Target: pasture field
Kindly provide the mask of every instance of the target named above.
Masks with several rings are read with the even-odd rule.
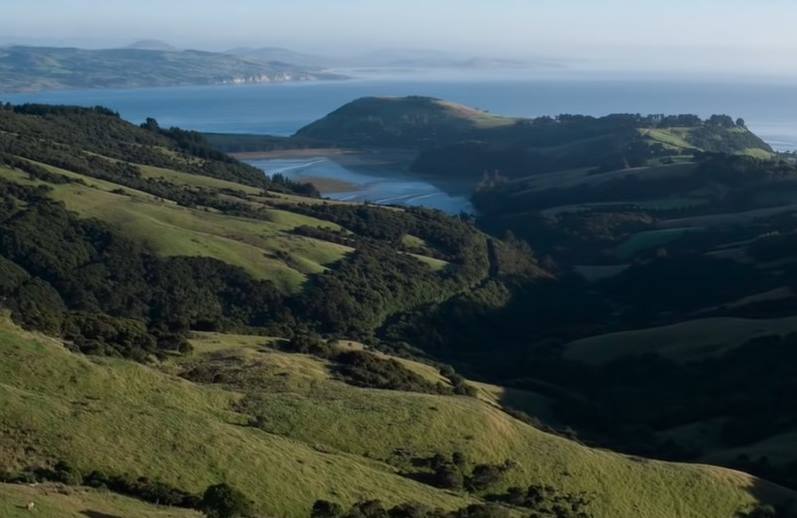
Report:
[[[690,361],[722,354],[727,351],[740,346],[753,338],[778,334],[782,335],[797,332],[797,316],[777,319],[708,318],[688,321],[666,326],[606,334],[574,341],[565,346],[565,355],[567,359],[581,361],[596,365],[603,364],[626,355],[641,355],[649,353],[656,353],[675,361]]]

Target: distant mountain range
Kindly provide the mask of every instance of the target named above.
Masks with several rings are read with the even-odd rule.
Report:
[[[315,67],[324,67],[337,66],[340,62],[335,58],[298,52],[289,49],[278,47],[264,47],[260,48],[241,47],[227,50],[226,54],[236,56],[247,59],[253,59],[261,61],[290,63],[298,66]]]
[[[16,92],[61,89],[102,88],[129,88],[163,86],[261,83],[317,80],[322,79],[342,79],[346,77],[307,66],[220,53],[191,50],[178,50],[162,42],[146,39],[125,48],[96,50],[72,48],[16,46],[0,48],[0,92]]]
[[[179,49],[172,45],[161,40],[153,39],[143,39],[135,42],[124,48],[143,50],[174,51],[178,51]]]

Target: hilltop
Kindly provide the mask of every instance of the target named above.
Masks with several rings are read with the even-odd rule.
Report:
[[[343,106],[321,119],[299,130],[294,137],[314,140],[343,146],[422,147],[437,143],[466,139],[477,134],[481,130],[514,124],[514,119],[495,116],[466,106],[428,97],[368,97],[356,100]]]
[[[131,88],[165,86],[261,83],[343,78],[316,69],[280,62],[269,62],[220,53],[163,48],[146,42],[142,45],[117,49],[93,50],[70,48],[15,46],[0,48],[0,93],[62,89],[115,88]]]
[[[124,48],[143,50],[170,51],[179,51],[176,47],[164,41],[155,39],[137,40]]]
[[[299,130],[293,137],[298,142],[316,141],[320,145],[354,147],[398,147],[414,149],[421,152],[412,167],[417,173],[445,177],[455,174],[478,181],[487,173],[510,178],[573,168],[594,167],[606,170],[643,165],[649,160],[691,155],[697,152],[715,152],[748,155],[763,158],[772,156],[772,148],[747,129],[743,121],[717,115],[705,120],[692,115],[675,116],[618,114],[601,117],[569,115],[531,119],[501,116],[438,99],[425,97],[361,98],[345,105],[319,120]]]

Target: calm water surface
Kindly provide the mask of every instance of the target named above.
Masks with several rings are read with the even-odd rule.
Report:
[[[343,182],[351,187],[324,193],[328,197],[337,200],[413,206],[423,206],[437,209],[453,214],[464,212],[472,212],[473,208],[467,196],[448,193],[431,183],[408,176],[400,172],[376,168],[358,169],[347,168],[325,156],[301,158],[254,160],[247,162],[272,174],[279,173],[298,181],[306,181],[318,178],[323,178]]]
[[[0,95],[0,100],[14,102],[39,102],[84,105],[104,105],[120,112],[123,117],[136,123],[153,116],[164,126],[175,126],[209,132],[251,133],[289,135],[347,102],[367,95],[388,96],[423,95],[444,98],[500,114],[529,117],[573,113],[601,116],[611,113],[695,113],[704,117],[718,112],[744,118],[752,129],[778,150],[797,150],[797,85],[787,84],[609,80],[433,80],[427,78],[416,80],[386,79],[292,84],[159,88],[128,90],[89,90]],[[293,164],[276,161],[261,161],[257,164],[270,172],[289,172],[292,177],[315,176],[338,178],[356,185],[358,190],[348,193],[328,193],[333,197],[380,202],[430,205],[451,212],[468,209],[467,200],[449,196],[430,184],[389,171],[353,171],[329,161],[309,160]]]

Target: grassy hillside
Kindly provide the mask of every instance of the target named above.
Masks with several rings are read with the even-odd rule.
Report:
[[[309,139],[321,142],[359,146],[409,147],[413,148],[466,138],[480,131],[515,124],[515,119],[497,116],[461,105],[427,97],[369,97],[359,99],[343,106],[325,117],[299,130],[294,137],[298,139]]]
[[[437,396],[353,387],[332,378],[329,363],[310,357],[262,349],[265,339],[211,335],[197,336],[195,355],[159,369],[116,360],[81,357],[67,351],[56,341],[24,332],[5,321],[0,325],[0,343],[4,357],[0,395],[3,411],[3,431],[0,435],[0,456],[5,466],[18,467],[63,459],[82,471],[100,469],[108,473],[143,475],[195,493],[220,480],[233,484],[254,500],[261,513],[305,517],[316,497],[347,503],[366,498],[378,498],[389,504],[410,501],[451,508],[462,506],[474,497],[443,491],[399,475],[411,457],[462,450],[472,462],[502,462],[510,458],[516,465],[497,489],[513,484],[551,483],[570,491],[587,491],[591,496],[590,510],[597,516],[670,517],[675,508],[678,516],[727,517],[754,501],[749,492],[757,482],[745,475],[717,468],[642,461],[588,448],[535,430],[477,399],[458,396]],[[175,377],[170,371],[196,377],[201,368],[214,373],[218,382],[206,386]],[[772,488],[768,497],[784,497],[788,494]]]
[[[564,358],[595,364],[603,364],[629,355],[642,355],[654,353],[675,361],[695,361],[715,355],[721,355],[757,337],[787,334],[797,332],[797,316],[780,319],[755,319],[717,318],[686,321],[668,326],[609,334],[582,339],[568,344],[564,348]]]
[[[249,57],[245,58],[227,54],[188,50],[184,51],[124,48],[101,50],[90,50],[70,48],[12,46],[0,48],[0,92],[11,92],[77,88],[124,88],[216,84],[260,83],[321,79],[333,79],[341,77],[304,67],[280,62],[268,62]]]
[[[120,189],[119,185],[68,172],[60,169],[50,168],[53,172],[84,181],[84,183],[50,184],[46,182],[36,183],[52,187],[52,198],[64,202],[67,208],[84,217],[103,220],[128,236],[144,243],[155,252],[164,256],[198,256],[211,257],[242,268],[256,278],[272,280],[281,290],[295,293],[305,281],[307,274],[322,272],[326,266],[339,260],[352,249],[338,244],[293,234],[292,230],[300,226],[338,230],[338,225],[298,214],[268,208],[261,220],[224,215],[207,209],[182,207],[139,191]],[[156,173],[158,178],[182,185],[236,189],[243,193],[260,191],[242,185],[206,177],[193,176],[159,168]],[[5,168],[0,168],[0,176],[13,181],[25,182],[25,174]]]
[[[369,496],[396,503],[410,500],[451,507],[463,504],[466,500],[399,477],[378,462],[341,453],[326,452],[315,445],[258,430],[248,425],[250,417],[234,409],[243,396],[235,391],[196,385],[144,366],[125,361],[82,358],[67,351],[55,341],[23,333],[4,323],[0,338],[7,362],[2,365],[4,383],[0,389],[3,411],[2,457],[4,467],[18,468],[54,460],[64,460],[84,472],[96,469],[111,473],[145,476],[200,494],[206,486],[223,481],[234,484],[256,501],[261,511],[282,516],[306,516],[314,500],[325,496],[350,501]],[[33,374],[25,365],[36,365],[37,370],[48,373],[45,379]],[[28,443],[20,438],[19,431],[27,430]]]
[[[280,196],[278,191],[289,192],[294,186],[289,183],[274,184],[261,172],[204,147],[189,134],[149,131],[131,125],[111,115],[91,111],[29,107],[28,112],[0,111],[0,126],[29,140],[24,146],[12,140],[0,142],[8,154],[7,165],[0,164],[0,177],[16,183],[45,186],[51,190],[49,196],[83,217],[101,220],[162,256],[194,256],[211,257],[242,268],[255,278],[272,280],[283,292],[297,292],[310,274],[323,272],[353,249],[343,244],[296,233],[298,227],[340,232],[342,226],[296,212],[297,204],[320,203],[312,198]],[[53,176],[33,177],[19,167],[42,167]],[[436,269],[444,268],[446,262],[420,254],[417,258]]]
[[[322,272],[326,265],[334,263],[352,249],[345,246],[292,234],[293,229],[301,225],[336,230],[339,226],[296,214],[274,210],[267,213],[267,221],[233,217],[195,209],[190,209],[82,187],[70,185],[55,190],[52,197],[65,203],[67,208],[83,216],[100,219],[114,226],[127,235],[144,243],[157,253],[166,256],[201,256],[212,257],[243,268],[256,278],[269,279],[286,291],[296,291],[306,279],[306,274]]]
[[[251,137],[243,140],[228,136],[214,135],[213,141],[227,150],[240,148],[252,151],[252,146],[263,145],[265,150],[293,146],[344,146],[358,148],[391,147],[406,148],[420,151],[411,168],[426,175],[473,182],[474,187],[487,176],[492,180],[520,178],[538,174],[583,168],[604,172],[690,160],[697,153],[725,153],[768,159],[775,156],[771,147],[746,128],[743,121],[719,114],[704,120],[692,115],[673,116],[616,114],[598,118],[578,115],[563,115],[530,119],[498,116],[472,108],[437,99],[424,97],[365,97],[349,103],[298,131],[292,138],[279,142],[258,140]]]
[[[144,518],[198,518],[203,515],[195,511],[157,506],[133,499],[94,489],[51,484],[45,484],[32,486],[5,484],[0,484],[0,514],[7,518],[26,518],[33,516],[48,518],[66,518],[105,517],[116,516]],[[27,507],[31,503],[35,505],[30,512]]]

